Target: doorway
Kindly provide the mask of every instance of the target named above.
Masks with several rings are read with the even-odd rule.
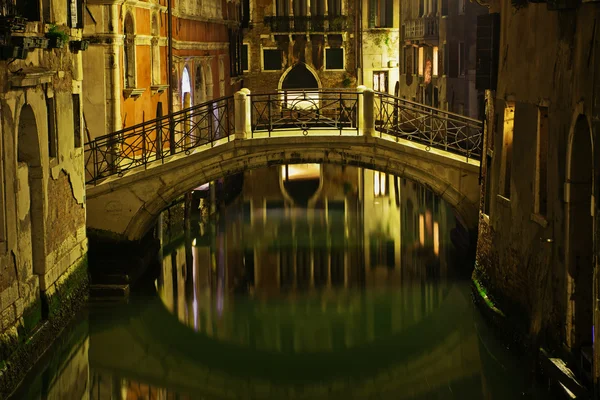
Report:
[[[567,179],[569,190],[567,201],[567,269],[568,307],[566,325],[567,329],[566,334],[567,342],[573,353],[581,357],[582,363],[586,358],[590,360],[588,367],[591,373],[591,351],[593,339],[593,219],[591,212],[593,162],[592,151],[592,143],[589,125],[585,117],[581,114],[577,119],[571,139],[568,156]]]

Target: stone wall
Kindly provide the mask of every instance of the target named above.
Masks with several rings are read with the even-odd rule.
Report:
[[[0,170],[3,178],[0,187],[0,334],[0,398],[11,391],[35,361],[46,349],[87,296],[87,254],[85,194],[83,159],[81,109],[77,107],[82,85],[81,53],[71,52],[68,45],[61,49],[31,49],[25,60],[0,61],[0,131],[3,137]],[[50,18],[73,40],[81,39],[81,30],[67,27],[67,7],[53,6]],[[41,37],[51,28],[42,22],[28,22],[24,33],[13,33],[17,35]]]
[[[600,69],[597,56],[600,46],[593,30],[594,20],[598,18],[600,9],[591,3],[581,5],[573,12],[548,10],[545,4],[528,4],[516,10],[509,1],[492,1],[491,12],[501,12],[500,55],[498,90],[487,93],[486,130],[487,161],[483,162],[482,177],[483,186],[475,278],[521,333],[530,338],[543,338],[545,344],[557,349],[564,345],[575,353],[579,352],[581,331],[577,326],[591,325],[594,318],[590,310],[582,321],[582,309],[575,315],[576,302],[592,305],[592,248],[578,255],[574,252],[578,242],[586,240],[577,236],[577,230],[585,229],[585,224],[576,219],[569,220],[578,207],[591,223],[589,198],[598,191],[598,167],[593,165],[591,143],[581,148],[572,147],[575,140],[597,140],[592,121],[599,116],[592,113],[594,94],[592,82],[597,81]],[[514,130],[512,144],[512,161],[508,193],[502,183],[507,170],[504,159],[507,147],[504,140],[505,122],[504,118],[505,106],[514,104]],[[541,212],[536,206],[539,165],[547,165],[547,211]],[[548,110],[547,128],[547,157],[538,156],[540,110]],[[575,171],[578,159],[591,160],[584,171],[594,168],[594,183],[581,176],[569,175],[570,170]],[[587,289],[579,285],[578,277],[587,276]],[[587,193],[580,192],[576,183],[590,186]],[[598,215],[597,204],[593,204],[592,213]],[[576,129],[583,120],[586,129]],[[582,265],[575,265],[578,256]]]

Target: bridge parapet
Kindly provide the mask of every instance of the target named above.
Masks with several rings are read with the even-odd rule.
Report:
[[[236,139],[250,139],[267,133],[269,137],[277,135],[289,136],[290,131],[300,132],[305,136],[312,132],[346,133],[353,129],[359,136],[391,135],[398,140],[404,139],[463,156],[467,159],[480,159],[483,133],[481,122],[470,118],[402,99],[361,86],[352,90],[289,90],[267,93],[252,93],[246,88],[231,96],[215,99],[172,114],[93,139],[85,144],[86,183],[95,184],[111,175],[122,175],[127,171],[139,167],[148,168],[152,164],[166,162],[168,157],[180,153],[190,154],[193,149]]]

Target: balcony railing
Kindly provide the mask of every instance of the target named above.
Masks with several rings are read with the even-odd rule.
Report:
[[[422,17],[424,18],[411,19],[405,21],[405,39],[409,40],[413,39],[438,39],[439,35],[439,23],[438,18],[434,17]]]
[[[294,33],[317,32],[342,32],[347,30],[347,16],[297,16],[289,17],[267,16],[264,20],[265,24],[269,26],[272,32],[277,33]]]

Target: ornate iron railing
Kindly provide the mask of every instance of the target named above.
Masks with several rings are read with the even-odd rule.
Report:
[[[234,130],[233,105],[233,96],[228,96],[207,102],[175,113],[170,116],[166,116],[139,124],[113,133],[96,138],[85,144],[86,184],[94,183],[101,179],[115,174],[119,174],[139,166],[147,166],[151,161],[164,160],[165,156],[181,153],[186,153],[196,147],[208,144],[213,146],[217,140],[227,138],[228,142]]]
[[[399,138],[411,140],[432,147],[475,159],[481,159],[483,132],[481,121],[389,95],[385,93],[375,93],[375,130],[381,134],[385,133]]]
[[[264,20],[265,24],[269,26],[270,30],[275,33],[287,33],[322,32],[342,32],[346,30],[348,26],[347,23],[348,20],[346,16],[267,16]]]
[[[337,131],[341,134],[343,130],[356,130],[358,135],[358,103],[359,93],[351,91],[329,91],[325,90],[303,91],[288,90],[276,93],[256,94],[250,94],[251,106],[252,136],[258,131],[267,131],[270,137],[275,131],[285,132],[287,130],[301,130],[303,134],[307,135],[309,129],[330,130]]]
[[[362,129],[375,131],[379,136],[389,135],[397,139],[405,139],[473,159],[481,159],[483,130],[481,121],[382,93],[375,93],[373,106],[374,124],[370,128],[365,125],[369,122],[359,112],[359,102],[365,101],[359,91],[337,89],[322,90],[289,90],[272,93],[253,93],[249,95],[250,125],[251,132],[241,134],[251,138],[278,135],[289,135],[299,131],[306,136],[311,129],[317,134],[346,134],[354,130],[358,136]],[[196,147],[204,145],[214,146],[219,139],[229,141],[234,131],[234,98],[230,96],[208,102],[95,139],[85,144],[86,183],[91,184],[111,175],[120,174],[133,168],[164,161],[167,156],[180,153],[187,153]]]

